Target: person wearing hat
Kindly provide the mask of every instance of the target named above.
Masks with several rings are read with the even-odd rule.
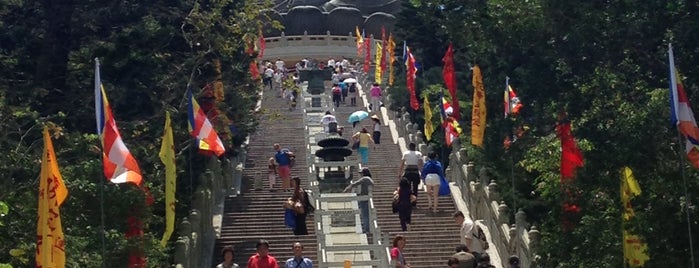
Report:
[[[367,168],[363,168],[360,172],[362,177],[356,180],[351,181],[350,185],[347,186],[344,190],[345,194],[353,190],[359,196],[368,196],[372,193],[373,189],[374,182],[371,176],[370,170]],[[360,210],[360,217],[362,221],[362,230],[364,233],[368,233],[370,229],[369,214],[369,204],[368,200],[362,200],[358,202],[358,206]]]
[[[256,254],[252,255],[249,259],[247,266],[249,268],[279,268],[276,258],[270,255],[269,254],[269,242],[263,239],[258,241],[256,245],[256,250],[257,250]]]
[[[371,115],[371,119],[373,123],[372,127],[373,129],[373,133],[372,137],[374,141],[374,149],[376,149],[376,146],[380,144],[381,133],[380,131],[381,123],[379,118],[377,114]]]

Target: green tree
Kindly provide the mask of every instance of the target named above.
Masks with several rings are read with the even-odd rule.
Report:
[[[690,225],[696,230],[697,215],[690,205],[697,198],[685,199],[681,176],[687,177],[689,193],[697,190],[697,171],[689,166],[678,145],[677,134],[669,122],[668,91],[667,43],[674,43],[677,66],[685,78],[683,82],[692,102],[697,99],[697,57],[692,52],[698,39],[689,32],[699,30],[697,20],[689,19],[697,13],[697,3],[693,1],[645,2],[601,2],[571,3],[545,0],[520,2],[504,1],[477,1],[465,3],[443,0],[412,1],[398,18],[398,25],[406,25],[403,37],[408,40],[433,40],[420,43],[422,55],[437,68],[446,44],[444,36],[455,44],[458,77],[464,132],[469,133],[471,88],[468,66],[477,63],[482,69],[487,96],[488,122],[484,149],[468,147],[469,155],[478,165],[488,167],[502,187],[504,197],[511,207],[515,201],[544,232],[544,242],[540,253],[544,258],[544,267],[609,267],[622,265],[619,188],[620,168],[630,165],[644,192],[632,202],[637,213],[633,221],[624,227],[644,236],[649,243],[650,266],[688,266],[689,244],[685,231],[669,232],[660,230],[687,230],[686,210],[690,210]],[[566,111],[573,127],[573,134],[584,154],[585,166],[578,171],[574,186],[579,190],[578,205],[582,208],[573,232],[563,231],[561,220],[564,195],[561,190],[558,173],[560,144],[555,134],[556,117],[560,111]],[[502,94],[506,75],[526,107],[518,117],[502,119]],[[512,127],[520,127],[526,130],[508,150],[502,148],[503,136],[512,134]],[[427,84],[441,84],[441,77],[424,75]],[[420,21],[436,30],[421,31],[414,21]],[[469,135],[465,135],[462,144],[468,144]]]

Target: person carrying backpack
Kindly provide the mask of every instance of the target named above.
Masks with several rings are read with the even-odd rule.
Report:
[[[348,96],[350,99],[350,105],[352,106],[357,106],[356,99],[358,93],[357,92],[357,84],[355,83],[351,83],[349,84],[348,93],[349,91]]]
[[[282,150],[280,144],[274,144],[273,148],[276,152],[274,156],[275,161],[277,165],[277,172],[279,176],[282,181],[282,188],[285,191],[291,191],[292,189],[290,181],[291,172],[291,168],[293,164],[295,156],[292,151],[286,150]]]
[[[342,91],[338,84],[334,83],[336,84],[333,84],[332,93],[332,98],[333,102],[335,105],[335,107],[339,107],[342,100]]]

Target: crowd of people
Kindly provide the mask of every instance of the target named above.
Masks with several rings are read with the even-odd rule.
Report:
[[[424,185],[428,211],[436,214],[439,210],[439,197],[441,188],[446,183],[444,169],[435,152],[429,152],[426,158],[418,151],[415,143],[409,143],[407,151],[402,154],[398,175],[397,188],[394,193],[393,212],[397,214],[403,231],[408,231],[411,221],[412,212],[417,206],[420,182]],[[281,180],[282,190],[292,194],[283,204],[286,225],[293,230],[294,235],[308,235],[306,220],[308,214],[313,212],[314,208],[307,192],[302,188],[299,177],[291,177],[291,170],[295,157],[294,153],[278,144],[274,144],[275,155],[269,159],[268,167],[269,187],[270,191],[275,191],[274,187],[277,177]],[[369,148],[379,146],[381,138],[379,110],[383,93],[379,84],[375,83],[369,91],[370,102],[369,107],[373,114],[369,118],[373,124],[359,127],[359,120],[352,122],[352,134],[348,137],[359,155],[360,169],[359,176],[351,181],[343,192],[353,192],[360,196],[372,195],[374,183],[369,167]],[[461,244],[456,246],[454,254],[445,263],[448,268],[481,268],[494,267],[490,262],[490,256],[484,251],[488,249],[488,241],[480,227],[468,216],[458,211],[453,213],[453,219],[460,229],[459,235]],[[354,70],[348,59],[336,60],[330,58],[326,64],[313,60],[304,59],[295,65],[297,71],[310,68],[333,67],[331,92],[334,106],[338,108],[342,105],[357,106],[358,93],[361,88],[354,75]],[[266,62],[264,82],[269,88],[278,90],[280,98],[287,95],[291,103],[299,96],[298,76],[286,69],[283,61],[279,60],[273,65]],[[268,254],[269,244],[264,240],[257,244],[257,253],[249,258],[248,267],[276,267],[276,260]],[[397,268],[410,267],[409,261],[401,254],[407,243],[405,236],[396,235],[393,240],[393,247],[389,253]],[[294,257],[287,260],[285,267],[303,268],[312,267],[311,259],[302,257],[303,246],[299,243],[294,243],[293,247]],[[324,132],[342,135],[345,127],[338,125],[338,119],[328,110],[320,120]],[[363,233],[370,233],[369,210],[369,201],[359,201],[358,205]],[[227,268],[236,267],[233,263],[232,249],[226,247],[222,253],[225,261],[219,267]],[[510,267],[519,267],[519,259],[514,256],[509,259]],[[292,86],[278,82],[284,79],[288,80]],[[349,104],[345,101],[349,97]]]
[[[249,257],[247,264],[247,268],[280,268],[277,260],[269,251],[270,245],[268,241],[264,240],[259,240],[256,245],[256,253]],[[284,268],[312,268],[313,264],[312,260],[304,256],[303,253],[304,248],[302,242],[296,242],[292,244],[293,256],[287,259],[284,264]],[[240,266],[234,262],[235,258],[233,246],[227,246],[222,249],[221,255],[222,253],[223,262],[217,265],[216,268],[237,268]]]

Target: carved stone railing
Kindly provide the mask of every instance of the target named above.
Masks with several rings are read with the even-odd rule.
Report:
[[[487,171],[484,167],[476,174],[474,163],[467,160],[466,150],[455,146],[449,158],[449,166],[446,171],[446,175],[461,189],[462,197],[466,204],[473,219],[480,219],[490,232],[490,242],[502,258],[503,266],[507,267],[507,256],[515,255],[520,258],[521,267],[532,267],[536,265],[536,249],[540,241],[540,234],[537,228],[526,221],[526,213],[520,209],[515,215],[515,223],[510,223],[510,208],[505,204],[497,190],[498,185],[495,180],[490,179]]]
[[[510,209],[504,202],[498,192],[496,180],[489,178],[487,170],[482,168],[477,175],[475,168],[475,164],[467,160],[466,150],[461,148],[457,140],[452,146],[452,153],[449,157],[448,167],[445,172],[448,180],[454,183],[461,191],[461,196],[452,196],[458,204],[460,198],[466,205],[466,211],[462,211],[466,216],[471,218],[482,226],[491,246],[489,250],[492,262],[499,262],[498,267],[508,267],[509,256],[515,255],[520,258],[521,268],[536,267],[536,251],[541,236],[537,228],[526,221],[526,214],[521,209],[515,215],[515,223],[510,222]],[[386,110],[390,126],[395,128],[399,137],[397,141],[400,146],[404,148],[410,143],[415,143],[422,154],[426,155],[429,149],[424,140],[424,135],[419,129],[419,125],[411,121],[411,115],[403,109],[402,111],[396,111]],[[371,77],[363,74],[359,77],[367,86],[363,89],[368,89]],[[390,107],[391,100],[390,95],[384,95],[383,101],[385,107]]]
[[[192,204],[190,212],[180,223],[177,232],[179,236],[176,242],[174,259],[177,267],[187,268],[212,267],[212,259],[215,242],[220,233],[221,217],[223,213],[223,206],[226,196],[239,194],[243,168],[247,153],[243,146],[240,154],[235,157],[221,161],[217,158],[213,157],[208,160],[206,169],[198,178],[198,185],[192,196]]]
[[[336,58],[346,57],[347,58],[356,58],[357,54],[356,41],[355,37],[349,34],[345,36],[331,35],[329,33],[325,35],[308,35],[308,34],[293,36],[285,36],[283,32],[281,36],[265,38],[265,51],[262,59],[273,61],[280,58],[286,61],[288,65],[305,58],[322,60],[324,61],[331,57]]]

